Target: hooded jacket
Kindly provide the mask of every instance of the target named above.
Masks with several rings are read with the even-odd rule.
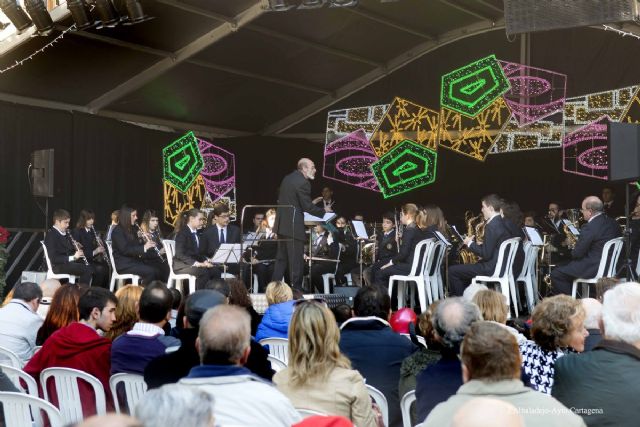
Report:
[[[107,398],[107,410],[113,410],[113,406],[109,388],[111,341],[101,336],[91,327],[79,322],[75,322],[58,330],[46,340],[41,350],[37,352],[25,366],[24,371],[36,379],[40,387],[40,374],[44,369],[52,367],[62,367],[76,369],[92,375],[102,382]],[[79,382],[79,388],[84,418],[96,414],[95,399],[92,388],[84,382]],[[49,381],[47,389],[51,402],[57,405],[57,398],[53,381]]]
[[[288,338],[288,328],[293,311],[295,301],[291,300],[282,303],[270,305],[267,309],[261,323],[258,327],[256,335],[256,342],[266,338]]]

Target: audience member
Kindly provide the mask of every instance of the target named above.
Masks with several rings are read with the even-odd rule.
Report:
[[[50,304],[51,310],[49,310],[43,323],[37,333],[36,344],[40,346],[56,331],[70,324],[79,320],[78,305],[79,298],[83,292],[79,285],[69,283],[62,286],[56,291]]]
[[[214,397],[216,404],[215,414],[217,422],[223,425],[231,425],[287,427],[300,420],[300,416],[287,398],[268,382],[254,375],[243,365],[247,362],[250,350],[250,317],[243,308],[229,305],[219,305],[206,312],[202,318],[197,342],[202,365],[192,368],[187,377],[181,380],[180,384],[197,387],[206,391]]]
[[[296,305],[289,328],[289,348],[288,367],[276,374],[273,380],[280,391],[289,398],[295,407],[313,410],[327,414],[344,416],[351,419],[358,427],[377,427],[378,423],[363,379],[360,373],[351,369],[351,363],[339,350],[340,333],[333,315],[325,304],[312,300],[303,300]]]
[[[505,296],[501,293],[496,291],[487,289],[479,291],[473,297],[472,302],[476,304],[479,307],[483,320],[496,322],[497,323],[504,327],[516,337],[519,345],[524,344],[527,340],[527,338],[514,328],[506,325],[507,320],[509,313],[509,306]]]
[[[281,281],[273,281],[267,286],[266,295],[268,306],[262,320],[258,326],[255,337],[258,342],[266,338],[287,338],[289,324],[293,311],[294,304],[292,290],[287,284]]]
[[[178,314],[178,310],[182,303],[182,295],[180,291],[173,286],[170,290],[172,297],[172,303],[171,318],[169,321],[169,325],[171,329],[176,327],[177,318]]]
[[[103,288],[90,288],[79,298],[78,307],[80,320],[60,329],[45,342],[41,350],[34,355],[23,370],[39,381],[42,370],[51,367],[64,367],[77,369],[95,376],[102,384],[108,397],[107,401],[108,407],[112,406],[109,390],[110,360],[111,343],[109,339],[101,337],[97,330],[108,332],[115,319],[116,306],[118,301],[114,294]],[[87,383],[79,382],[83,413],[85,417],[96,413],[95,402],[93,395],[93,390]],[[51,383],[46,385],[50,391],[50,396],[56,396],[55,391]],[[52,403],[57,404],[57,398],[52,398]]]
[[[543,300],[533,309],[531,333],[533,340],[520,345],[523,366],[525,373],[529,375],[531,385],[534,389],[544,393],[550,394],[553,386],[554,376],[554,367],[556,360],[569,352],[583,352],[585,339],[588,334],[584,326],[585,313],[580,301],[566,295],[557,295]]]
[[[584,347],[584,351],[590,351],[602,340],[602,336],[600,328],[600,324],[602,317],[602,303],[596,299],[590,298],[585,298],[581,300],[585,315],[584,325],[587,330],[588,334],[585,340]]]
[[[423,424],[424,427],[440,427],[449,424],[457,410],[475,397],[492,397],[512,404],[523,417],[526,425],[536,427],[555,427],[584,426],[583,421],[554,398],[526,387],[520,380],[520,372],[521,358],[516,339],[510,332],[494,322],[479,321],[472,324],[465,336],[461,347],[462,375],[464,384],[445,402],[438,404],[431,412]],[[492,420],[496,414],[489,414]]]
[[[42,290],[37,284],[30,282],[23,282],[15,286],[13,296],[10,302],[4,307],[0,309],[0,346],[12,351],[24,362],[28,361],[33,355],[36,347],[36,335],[43,322],[43,318],[37,314],[39,303],[42,297]],[[5,361],[4,357],[1,357],[0,362]]]
[[[261,317],[253,307],[253,304],[250,296],[244,284],[244,282],[238,279],[229,279],[227,281],[229,288],[229,304],[244,307],[251,317],[251,328],[252,336],[256,336],[258,327],[261,321]]]
[[[611,289],[621,282],[621,279],[613,277],[610,278],[604,277],[599,279],[598,279],[595,286],[596,290],[596,299],[602,302],[604,294],[610,289]]]
[[[110,330],[106,332],[105,337],[114,340],[119,336],[129,331],[138,320],[138,309],[137,307],[144,288],[137,285],[127,285],[117,290],[115,295],[118,299],[118,305],[116,311],[116,320]]]
[[[437,307],[433,317],[433,323],[436,339],[442,344],[440,360],[428,366],[416,376],[416,412],[419,420],[424,420],[434,407],[439,403],[444,401],[455,393],[462,384],[462,369],[459,357],[460,346],[465,335],[473,323],[481,319],[480,311],[476,305],[459,297],[450,297],[441,302]]]
[[[637,397],[640,393],[640,285],[636,283],[623,283],[608,291],[604,296],[602,311],[603,338],[593,351],[565,356],[556,362],[555,379],[552,395],[567,406],[575,408],[589,426],[607,426],[626,427],[637,426]]]
[[[61,284],[57,279],[45,279],[40,285],[43,294],[37,313],[43,318],[45,318],[47,314],[53,297],[56,291],[60,288]]]
[[[166,336],[163,327],[171,317],[172,297],[168,288],[161,282],[152,282],[143,289],[138,306],[139,321],[134,324],[133,328],[113,341],[111,352],[111,375],[122,372],[142,375],[147,364],[152,360],[163,355],[172,349],[175,351],[182,344],[176,337]]]
[[[214,427],[214,400],[212,395],[196,388],[175,384],[169,384],[157,389],[151,390],[144,394],[135,408],[135,415],[145,427],[174,427],[178,426],[191,427]]]
[[[129,415],[110,413],[109,414],[92,416],[77,424],[77,427],[149,427],[142,424],[142,423]]]
[[[342,304],[335,306],[332,310],[337,323],[339,326],[352,317],[352,310],[350,306],[346,304]]]
[[[144,372],[145,381],[149,388],[156,388],[169,383],[174,383],[187,376],[191,368],[199,365],[200,360],[196,345],[200,322],[201,318],[207,310],[216,306],[226,304],[226,298],[217,291],[209,290],[200,290],[188,296],[185,305],[185,314],[180,335],[181,347],[176,351],[162,356],[150,361]],[[245,367],[257,375],[270,381],[274,373],[267,358],[268,353],[257,341],[251,340],[251,352]]]
[[[388,322],[390,314],[390,299],[386,289],[375,286],[367,286],[358,290],[354,300],[354,317],[343,323],[341,327],[340,349],[350,360],[353,366],[365,378],[367,383],[381,391],[386,397],[389,408],[389,417],[390,425],[401,424],[398,390],[401,362],[418,348],[409,340],[393,331]]]
[[[458,409],[454,415],[451,423],[451,427],[525,427],[524,419],[519,415],[516,407],[507,402],[493,398],[477,397],[469,400]]]

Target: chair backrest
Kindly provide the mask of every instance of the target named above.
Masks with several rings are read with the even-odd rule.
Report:
[[[288,339],[282,338],[266,338],[259,341],[262,346],[269,345],[269,354],[275,357],[286,364],[288,363]]]
[[[175,253],[175,240],[170,240],[167,239],[163,240],[163,246],[164,246],[167,259],[167,263],[169,267],[171,275],[175,274],[173,268],[173,260]]]
[[[109,257],[111,262],[112,270],[113,274],[116,275],[118,274],[116,268],[115,260],[114,259],[113,252],[112,241],[106,241],[107,248]]]
[[[423,275],[425,268],[428,256],[431,251],[431,246],[435,243],[434,239],[426,239],[417,243],[414,252],[412,266],[410,271],[409,276],[416,276]]]
[[[420,344],[424,346],[424,348],[428,348],[425,338],[419,335],[416,335],[416,337]],[[400,335],[404,336],[405,337],[411,341],[411,335],[407,333],[401,333]]]
[[[270,354],[267,357],[267,359],[270,363],[272,368],[275,372],[279,372],[287,367],[287,363],[286,363],[278,358]]]
[[[123,408],[120,407],[120,397],[123,397],[126,404],[127,411],[124,412],[130,414],[147,390],[147,386],[143,376],[129,373],[119,373],[111,376],[109,380],[110,389],[114,401],[116,412],[121,414]]]
[[[519,237],[515,237],[506,240],[502,242],[499,248],[499,254],[493,275],[493,277],[499,277],[512,275],[512,268],[518,245],[521,239]]]
[[[327,416],[327,414],[319,411],[301,408],[295,408],[302,418],[305,418],[313,416]]]
[[[605,243],[603,249],[597,274],[595,278],[598,279],[604,277],[611,277],[615,276],[616,271],[615,271],[618,260],[624,241],[623,237],[619,237],[610,240]]]
[[[366,384],[366,387],[369,394],[374,401],[379,407],[381,411],[383,418],[384,425],[387,427],[389,426],[389,413],[387,399],[381,391],[370,385]]]
[[[0,362],[6,365],[11,366],[18,369],[22,369],[23,363],[19,356],[11,350],[7,348],[0,346]]]
[[[44,242],[45,241],[40,241],[41,244],[43,248],[43,251],[45,259],[47,266],[48,271],[51,273],[53,272],[51,263],[46,246]]]
[[[22,370],[11,366],[0,364],[0,369],[11,381],[21,392],[37,397],[39,397],[38,389],[36,381],[33,377]]]
[[[411,406],[416,400],[415,390],[411,390],[404,395],[401,399],[400,403],[403,425],[403,427],[412,427],[411,414]]]
[[[39,427],[43,425],[40,415],[40,411],[45,411],[51,427],[61,427],[65,424],[61,415],[56,407],[47,401],[34,396],[27,395],[22,393],[8,392],[0,392],[0,403],[2,403],[5,422],[7,426],[30,426],[34,425]],[[34,412],[34,417],[31,416]]]
[[[430,265],[427,270],[428,274],[432,277],[437,274],[440,274],[442,262],[443,262],[446,251],[446,244],[439,240],[434,243],[432,250],[433,254]]]
[[[76,423],[82,421],[84,417],[82,407],[82,397],[79,390],[78,384],[78,380],[84,381],[92,387],[94,392],[97,414],[102,415],[106,413],[106,400],[105,391],[101,382],[96,378],[89,374],[75,369],[54,367],[43,370],[40,375],[40,382],[45,400],[49,401],[48,390],[48,381],[51,377],[54,382],[59,408],[65,423]]]

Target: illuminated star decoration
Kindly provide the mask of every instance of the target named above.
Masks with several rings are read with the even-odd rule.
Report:
[[[379,191],[376,181],[370,169],[370,165],[378,160],[372,150],[364,129],[360,129],[343,137],[326,144],[324,152],[323,173],[323,177],[358,187],[375,191]]]
[[[336,140],[344,137],[360,129],[364,130],[367,140],[370,139],[373,133],[385,114],[389,106],[388,104],[383,104],[379,105],[358,107],[329,111],[328,113],[326,135],[326,145]]]

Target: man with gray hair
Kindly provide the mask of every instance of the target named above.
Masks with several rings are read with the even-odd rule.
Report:
[[[604,246],[606,242],[621,235],[620,227],[615,220],[604,214],[602,201],[597,196],[588,196],[583,201],[581,207],[582,215],[587,222],[580,229],[579,237],[575,247],[572,251],[571,256],[572,260],[567,264],[553,269],[551,273],[552,290],[554,294],[564,294],[571,295],[573,280],[577,278],[593,278],[597,272]]]
[[[61,287],[61,283],[56,279],[46,279],[39,285],[43,293],[40,305],[37,311],[42,318],[46,318],[52,299],[56,291]]]
[[[142,422],[145,427],[160,427],[191,426],[214,427],[214,409],[215,403],[212,395],[195,387],[191,387],[177,384],[170,384],[151,390],[144,394],[135,408],[135,416]]]
[[[424,420],[432,409],[439,403],[444,401],[454,394],[462,384],[462,369],[459,357],[460,344],[473,323],[482,319],[479,308],[474,304],[459,297],[447,298],[438,305],[432,320],[436,338],[442,345],[440,360],[428,366],[416,376],[417,416],[419,420]]]
[[[637,412],[637,397],[640,393],[640,283],[624,283],[618,285],[605,293],[602,310],[602,322],[603,339],[592,351],[578,354],[568,354],[556,361],[554,383],[551,394],[566,406],[574,408],[589,426],[604,426],[629,427],[638,425]]]
[[[190,374],[179,382],[181,384],[200,388],[213,396],[216,403],[215,413],[216,419],[221,425],[263,426],[288,427],[300,420],[300,416],[289,400],[270,383],[252,374],[244,365],[248,358],[250,350],[250,316],[243,307],[219,305],[207,311],[200,322],[200,328],[196,345],[200,352],[201,365],[191,369]]]
[[[30,282],[23,282],[15,286],[14,290],[13,299],[4,307],[0,309],[0,346],[13,351],[25,364],[33,355],[35,350],[37,333],[44,320],[37,312],[43,294],[41,289],[37,284]],[[4,357],[0,359],[0,363],[8,364]]]
[[[590,351],[601,341],[602,337],[600,326],[602,315],[602,306],[601,302],[593,298],[585,298],[581,300],[586,316],[585,315],[584,327],[588,330],[588,335],[585,339],[584,351]]]

